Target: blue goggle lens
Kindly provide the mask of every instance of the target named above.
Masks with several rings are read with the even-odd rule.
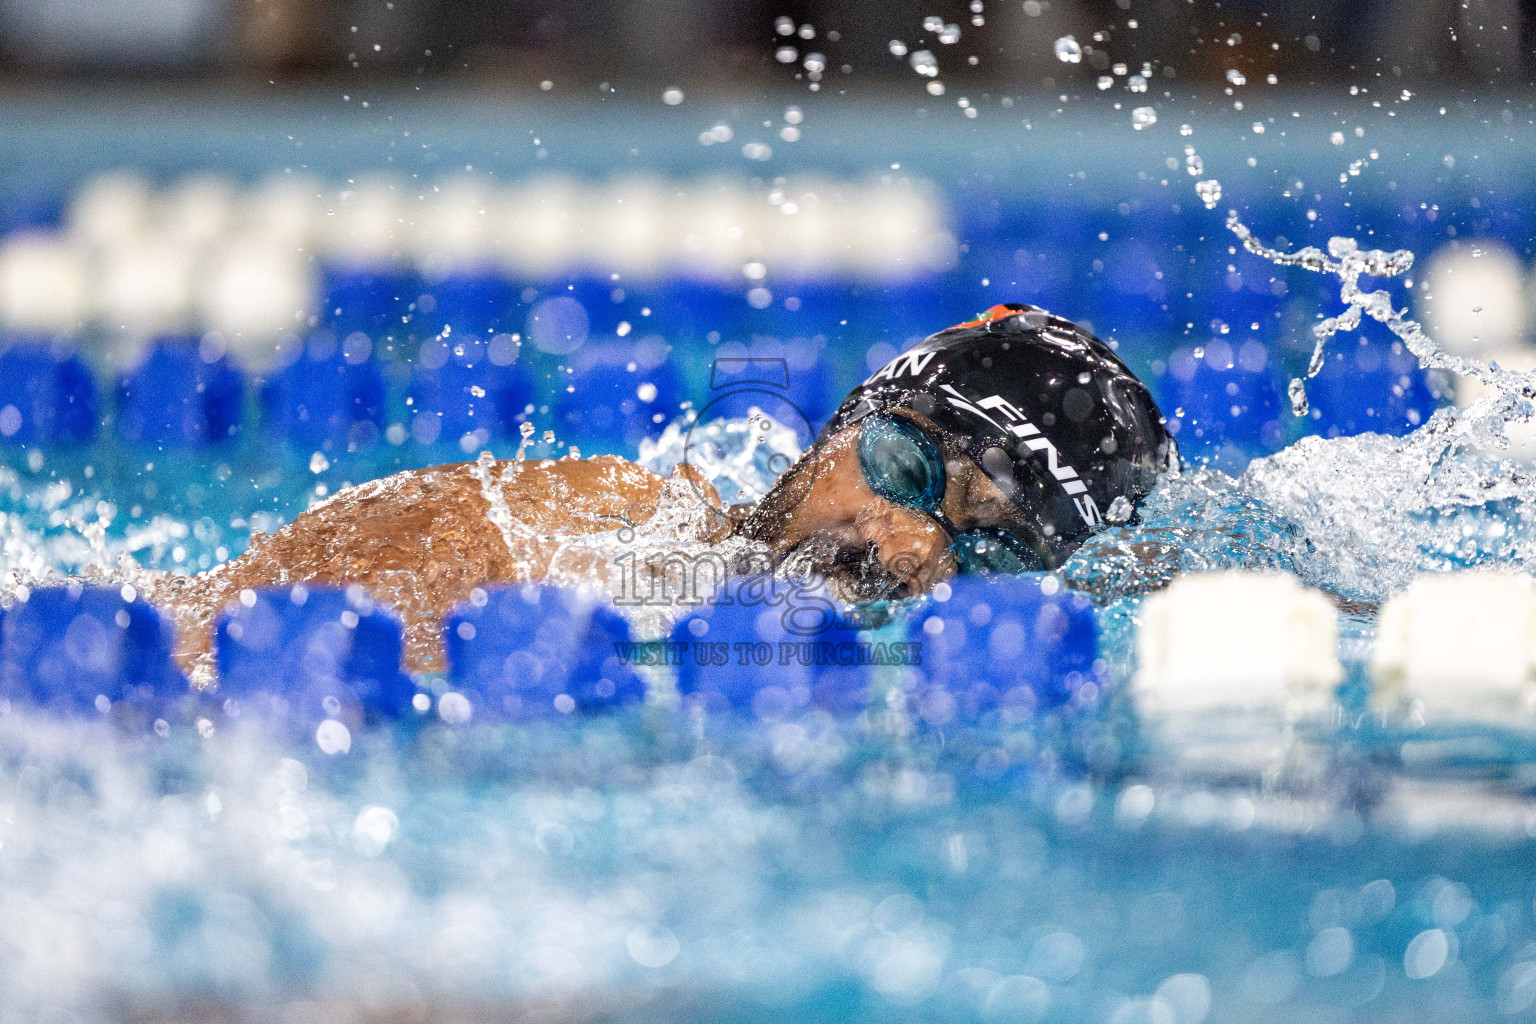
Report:
[[[937,443],[915,424],[903,418],[880,416],[867,419],[860,432],[857,446],[860,466],[867,483],[876,494],[894,503],[931,512],[937,511],[945,493],[946,475],[943,455]]]
[[[1022,541],[1007,532],[992,528],[976,528],[959,534],[952,541],[952,548],[958,563],[959,572],[966,574],[1012,574],[1041,571],[1045,568],[1037,554]]]

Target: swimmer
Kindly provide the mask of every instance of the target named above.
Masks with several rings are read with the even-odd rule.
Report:
[[[482,461],[401,473],[342,490],[272,535],[255,535],[246,554],[199,576],[166,579],[153,596],[172,609],[183,642],[180,658],[202,678],[210,678],[208,648],[214,618],[245,589],[304,581],[361,585],[392,604],[404,623],[410,670],[441,669],[440,621],[480,583],[546,580],[573,538],[662,522],[677,543],[714,544],[736,535],[755,545],[788,571],[820,575],[851,601],[915,596],[957,572],[1008,573],[1055,568],[1102,524],[1127,521],[1177,453],[1147,390],[1105,344],[1079,326],[1030,305],[998,305],[977,319],[934,335],[893,359],[849,395],[813,445],[754,509],[727,509],[707,481],[685,464],[666,479],[616,456],[535,461]],[[608,571],[589,550],[587,570],[596,578]]]
[[[1101,525],[1129,522],[1136,504],[1177,460],[1177,450],[1147,389],[1105,344],[1080,326],[1032,306],[1009,303],[924,340],[892,360],[848,396],[810,450],[786,473],[741,526],[745,535],[770,546],[782,561],[818,572],[837,583],[851,601],[916,595],[956,572],[1011,573],[1055,569]]]

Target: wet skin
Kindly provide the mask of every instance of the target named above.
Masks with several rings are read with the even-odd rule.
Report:
[[[670,501],[706,505],[709,513],[681,531],[675,540],[715,543],[736,531],[767,546],[779,560],[798,551],[797,570],[821,573],[849,599],[917,594],[955,572],[947,534],[930,516],[879,498],[864,481],[856,450],[858,428],[852,426],[811,449],[745,519],[724,508],[712,486],[686,465],[668,480],[617,457],[448,465],[407,472],[344,489],[271,535],[255,535],[246,554],[196,577],[164,577],[147,595],[171,610],[176,621],[182,664],[200,680],[212,679],[211,630],[219,612],[247,589],[308,582],[362,586],[393,608],[404,624],[407,668],[417,672],[442,669],[440,623],[448,611],[484,582],[528,582],[550,577],[556,557],[563,577],[600,578],[608,569],[595,553],[571,549],[569,538],[646,525]],[[1010,506],[999,490],[968,460],[950,459],[943,510],[957,526],[1008,525]],[[505,535],[491,515],[498,492],[514,527]]]

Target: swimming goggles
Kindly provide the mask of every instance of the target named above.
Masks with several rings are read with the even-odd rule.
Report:
[[[1007,574],[1045,570],[1043,562],[1027,542],[1004,530],[993,527],[958,528],[941,510],[948,480],[944,456],[939,444],[915,422],[901,416],[873,415],[864,419],[857,444],[859,463],[866,482],[877,495],[897,505],[917,509],[932,517],[947,533],[960,573]]]

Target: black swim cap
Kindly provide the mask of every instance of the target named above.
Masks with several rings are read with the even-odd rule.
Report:
[[[1123,522],[1178,455],[1149,391],[1104,343],[1076,324],[1028,304],[997,305],[977,319],[934,334],[898,356],[849,394],[821,434],[823,439],[877,412],[903,408],[919,415],[936,427],[946,444],[972,460],[1008,497],[1037,536],[1050,567],[1058,565],[1107,519]]]

